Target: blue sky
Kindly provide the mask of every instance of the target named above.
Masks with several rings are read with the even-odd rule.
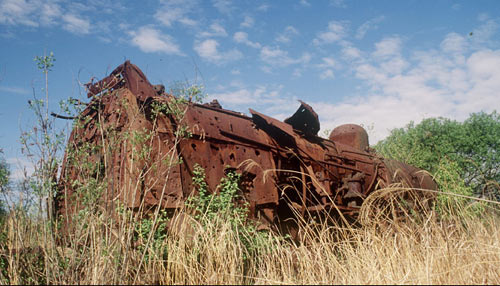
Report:
[[[152,83],[164,83],[168,89],[176,81],[186,81],[203,85],[210,100],[217,97],[224,108],[245,112],[250,108],[283,120],[299,107],[298,98],[308,103],[319,113],[322,130],[327,130],[344,123],[355,123],[367,126],[372,144],[384,138],[392,128],[404,126],[412,120],[418,122],[424,118],[442,116],[463,121],[472,112],[500,110],[500,1],[493,0],[457,1],[444,0],[414,1],[285,0],[281,1],[203,0],[128,1],[0,0],[0,127],[0,148],[4,149],[6,159],[15,166],[25,164],[20,149],[19,136],[22,130],[27,130],[34,120],[27,104],[35,91],[38,97],[42,97],[43,78],[32,58],[53,51],[57,60],[49,76],[50,110],[58,112],[56,102],[71,96],[87,100],[81,84],[89,81],[91,77],[101,78],[127,59],[141,68]]]

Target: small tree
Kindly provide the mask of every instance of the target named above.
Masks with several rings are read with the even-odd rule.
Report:
[[[28,131],[22,133],[21,137],[22,149],[23,153],[34,160],[34,172],[30,178],[30,187],[39,199],[39,209],[43,210],[43,200],[46,199],[47,205],[47,217],[52,220],[53,206],[53,201],[55,193],[55,178],[57,174],[58,162],[58,153],[62,148],[62,143],[64,143],[65,135],[63,131],[57,131],[54,125],[55,123],[53,118],[49,118],[49,103],[48,80],[48,74],[54,65],[55,59],[54,55],[51,51],[48,55],[34,57],[38,69],[44,74],[44,87],[45,99],[38,99],[34,90],[33,93],[33,100],[29,100],[29,106],[33,111],[37,121],[34,127]]]

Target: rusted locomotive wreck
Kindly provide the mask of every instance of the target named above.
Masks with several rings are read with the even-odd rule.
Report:
[[[283,122],[250,109],[250,116],[224,109],[215,101],[209,104],[186,103],[181,104],[160,85],[152,86],[138,67],[126,61],[100,82],[87,84],[88,96],[92,100],[78,118],[68,144],[68,150],[85,150],[86,159],[66,153],[60,177],[55,209],[57,214],[69,218],[79,206],[77,197],[82,197],[77,183],[90,177],[108,182],[99,196],[104,207],[113,210],[120,204],[134,210],[159,208],[178,209],[195,190],[192,179],[195,163],[204,168],[209,191],[214,193],[228,166],[241,174],[240,189],[249,206],[250,216],[268,226],[294,214],[326,213],[339,210],[346,214],[356,214],[365,198],[377,188],[385,187],[394,182],[405,182],[408,186],[433,190],[437,187],[431,178],[412,166],[379,157],[369,149],[367,132],[358,125],[344,125],[334,129],[328,140],[317,136],[320,126],[317,115],[310,106],[302,102],[297,112]],[[100,166],[90,173],[81,171],[86,162],[96,163]]]

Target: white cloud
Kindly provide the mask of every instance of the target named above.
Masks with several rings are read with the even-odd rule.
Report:
[[[277,38],[276,37],[276,41],[283,43],[288,43],[290,42],[292,37],[299,34],[298,30],[296,29],[292,26],[287,26],[284,31],[283,33],[279,34]]]
[[[195,42],[194,49],[198,54],[202,58],[208,61],[213,63],[220,64],[240,59],[243,56],[242,53],[235,49],[224,52],[220,52],[218,49],[219,44],[216,40],[212,39],[208,39],[201,42]]]
[[[446,52],[453,53],[461,53],[465,52],[467,43],[466,39],[462,36],[456,33],[452,32],[452,33],[447,34],[445,38],[441,43],[441,49]]]
[[[197,0],[163,0],[160,7],[154,15],[155,19],[164,25],[170,27],[176,22],[180,23],[187,26],[195,26],[199,23],[189,16],[197,5]]]
[[[256,104],[257,102],[258,92],[252,92],[246,89],[241,89],[236,91],[230,92],[218,93],[212,94],[208,96],[208,100],[217,99],[220,103],[233,106],[238,105],[243,105]]]
[[[212,31],[213,31],[215,36],[227,36],[227,32],[225,30],[221,25],[217,23],[213,23],[210,27]]]
[[[58,19],[62,16],[63,12],[59,4],[55,1],[51,0],[47,1],[35,0],[5,0],[0,2],[0,24],[17,25],[23,25],[33,27],[54,25]]]
[[[327,79],[332,79],[334,78],[334,74],[332,70],[331,69],[327,69],[321,73],[320,76],[320,77],[322,80]]]
[[[22,25],[30,27],[46,27],[57,26],[69,32],[79,35],[94,33],[109,33],[109,20],[96,20],[96,23],[92,23],[90,19],[101,19],[102,14],[108,14],[111,6],[115,12],[123,9],[120,3],[109,3],[105,1],[91,1],[84,4],[77,2],[53,0],[4,0],[0,2],[0,24],[11,25]]]
[[[62,11],[61,7],[57,4],[52,2],[46,1],[42,6],[40,12],[41,13],[40,17],[40,21],[42,25],[46,26],[53,25],[56,23],[56,19],[60,17],[62,15]]]
[[[260,56],[261,60],[270,65],[275,66],[283,67],[288,66],[294,64],[304,64],[309,62],[311,58],[310,54],[306,52],[299,58],[292,58],[289,56],[287,51],[282,50],[278,47],[273,47],[265,46],[261,49]]]
[[[302,70],[299,68],[295,68],[292,75],[294,78],[298,78],[302,76]]]
[[[224,14],[230,14],[232,9],[232,1],[230,0],[212,0],[213,6],[220,12]]]
[[[18,0],[7,0],[0,3],[0,23],[14,25],[18,24],[35,27],[39,25],[35,20],[33,14],[39,9],[39,5],[35,4],[36,2],[32,1]]]
[[[499,25],[498,24],[495,20],[491,19],[490,20],[487,16],[483,16],[482,22],[484,22],[482,25],[472,31],[473,33],[471,37],[470,37],[474,45],[475,46],[479,48],[490,43],[492,39],[494,34],[498,32]]]
[[[378,64],[378,73],[382,72],[383,75],[395,75],[399,74],[405,70],[409,65],[408,61],[403,58],[401,54],[402,46],[402,40],[396,36],[387,37],[379,42],[375,43],[375,51],[371,54],[373,58]],[[365,68],[368,68],[369,64],[362,64],[363,69],[358,69],[358,75],[362,74]]]
[[[358,59],[362,57],[362,52],[357,48],[353,46],[346,46],[342,49],[342,53],[347,59],[352,60]]]
[[[328,79],[334,79],[334,73],[332,69],[337,67],[337,63],[334,58],[330,57],[323,57],[321,63],[316,65],[317,68],[324,70],[320,73],[319,77],[323,80]]]
[[[336,62],[334,58],[330,57],[324,57],[323,56],[322,61],[318,66],[318,67],[323,68],[331,68],[336,66]]]
[[[14,87],[0,86],[0,91],[6,92],[7,93],[11,93],[23,95],[27,95],[30,94],[30,91],[24,88],[16,87]]]
[[[68,31],[75,34],[88,34],[90,31],[90,24],[89,20],[81,18],[80,16],[73,14],[67,14],[62,17],[62,19],[64,23],[63,28]]]
[[[478,20],[484,22],[490,19],[489,15],[486,13],[480,13],[477,17]]]
[[[382,22],[385,18],[384,16],[379,16],[377,17],[376,17],[367,21],[360,26],[357,30],[355,37],[358,39],[360,39],[364,38],[364,37],[369,30],[374,30],[378,29],[378,24]]]
[[[263,72],[268,74],[272,74],[272,68],[269,66],[261,66],[260,68]]]
[[[246,109],[249,105],[258,106],[259,108],[259,112],[263,112],[269,114],[274,114],[277,112],[285,112],[285,115],[289,110],[291,115],[297,107],[293,105],[290,105],[290,100],[280,95],[283,88],[282,85],[274,86],[276,85],[260,85],[253,88],[243,87],[239,87],[234,90],[225,91],[209,94],[206,101],[210,101],[216,99],[220,102],[223,107],[236,110],[247,111],[241,109]]]
[[[345,0],[330,0],[330,5],[340,8],[345,8],[348,6],[345,4]]]
[[[257,8],[258,11],[266,12],[271,7],[267,4],[263,4],[258,7]]]
[[[484,49],[474,52],[468,56],[464,54],[466,50],[461,48],[461,44],[456,45],[456,35],[448,34],[440,45],[443,51],[435,50],[414,52],[410,58],[401,57],[401,46],[395,38],[385,39],[376,46],[371,58],[365,58],[361,61],[354,63],[355,76],[360,79],[367,85],[369,93],[363,96],[349,97],[339,102],[334,103],[326,101],[316,102],[309,102],[320,117],[323,129],[330,129],[344,123],[356,123],[374,127],[370,135],[370,140],[372,144],[386,137],[391,129],[404,126],[411,121],[419,122],[424,118],[441,116],[461,120],[467,118],[471,112],[500,110],[500,68],[500,50],[494,50]],[[457,54],[466,59],[462,61],[456,61]],[[385,52],[381,51],[382,47],[388,48]]]
[[[244,88],[245,86],[245,85],[241,80],[237,79],[238,80],[232,80],[229,84],[230,87],[240,88]]]
[[[212,39],[202,41],[199,45],[195,45],[194,49],[202,58],[209,59],[219,59],[220,55],[219,55],[217,50],[218,42]]]
[[[166,26],[170,27],[176,21],[180,21],[183,17],[185,12],[184,9],[180,8],[174,8],[170,9],[158,10],[155,14],[155,18],[159,21]]]
[[[226,37],[227,35],[227,33],[223,26],[222,26],[218,23],[214,23],[210,25],[210,30],[208,31],[203,32],[198,35],[200,37]]]
[[[362,51],[351,44],[343,46],[341,52],[343,57],[338,58],[328,57],[322,58],[320,63],[315,66],[322,69],[318,76],[322,79],[334,78],[339,64],[349,64],[354,72],[354,76],[361,81],[362,88],[358,90],[360,95],[350,95],[340,100],[336,99],[331,101],[327,99],[307,101],[319,114],[322,130],[331,129],[342,124],[353,123],[374,127],[368,130],[372,144],[386,137],[393,128],[403,127],[411,121],[418,123],[424,118],[441,116],[463,121],[472,112],[500,110],[500,49],[488,49],[487,45],[472,47],[473,39],[454,33],[448,33],[436,48],[422,51],[404,50],[402,38],[398,36],[387,37],[375,44],[371,50]],[[278,96],[280,104],[291,110],[280,110],[278,105],[272,104],[266,109],[269,115],[282,119],[291,115],[296,107],[292,103],[293,99]],[[268,51],[269,57],[276,58],[288,56],[284,51],[273,49]],[[496,34],[491,32],[483,38],[485,43],[489,43]],[[490,19],[485,19],[480,29],[488,30],[484,26]],[[489,23],[490,30],[495,23]],[[301,72],[296,68],[294,72]]]
[[[328,44],[340,41],[341,40],[346,36],[346,25],[348,25],[344,22],[336,21],[331,21],[328,25],[327,30],[322,32],[318,33],[316,38],[314,39],[313,40],[313,44],[316,45]]]
[[[125,2],[122,3],[114,0],[87,0],[86,6],[90,8],[89,10],[93,10],[98,9],[103,13],[108,14],[112,14],[124,12],[127,8],[127,3]],[[60,0],[55,0],[58,1]]]
[[[500,75],[500,50],[494,50],[496,51],[488,50],[483,50],[475,53],[470,56],[467,61],[467,65],[469,73],[473,80],[488,80],[499,79]],[[500,81],[498,83],[500,86]]]
[[[322,69],[319,76],[324,79],[335,77],[335,69],[344,64],[349,64],[363,87],[359,89],[360,95],[350,95],[344,99],[307,101],[319,115],[323,130],[330,129],[342,124],[353,123],[374,127],[369,132],[372,144],[386,137],[391,129],[401,127],[412,121],[419,122],[424,118],[442,116],[459,120],[467,118],[471,112],[500,110],[500,49],[487,49],[486,45],[474,47],[474,36],[470,37],[454,33],[448,33],[434,49],[415,51],[403,46],[403,38],[397,35],[383,38],[368,50],[362,50],[351,44],[342,45],[341,58],[325,57],[315,66]],[[297,106],[292,103],[294,99],[279,95],[275,98],[266,95],[260,96],[256,89],[241,88],[233,92],[223,92],[219,94],[227,101],[237,106],[255,105],[260,107],[259,111],[280,119],[290,116],[295,110]],[[270,66],[297,61],[285,51],[277,47],[264,46],[261,51],[260,58]],[[483,24],[473,31],[483,30],[482,43],[491,43],[497,32],[494,28],[496,23],[484,18]],[[300,69],[294,68],[294,73],[300,74]],[[271,71],[267,65],[262,68]]]
[[[255,21],[254,18],[253,18],[249,16],[246,16],[245,15],[244,20],[240,25],[242,27],[244,27],[249,28],[253,26]]]
[[[149,27],[141,27],[136,31],[132,31],[128,34],[132,37],[131,42],[132,45],[139,47],[140,50],[147,53],[155,52],[168,54],[173,55],[183,55],[178,46],[175,42],[170,36],[166,34],[162,34],[159,30]]]
[[[395,36],[391,37],[387,37],[385,38],[381,41],[376,43],[375,45],[376,49],[373,53],[373,57],[374,56],[378,58],[387,58],[393,56],[399,55],[401,50],[402,43],[401,38],[397,37],[398,36]]]
[[[198,22],[196,20],[186,17],[184,17],[180,19],[179,18],[178,22],[186,26],[194,26],[198,25]]]
[[[500,110],[500,50],[482,49],[466,55],[467,49],[451,49],[454,35],[448,34],[443,39],[440,49],[412,52],[407,58],[402,55],[403,45],[398,37],[385,38],[374,46],[372,51],[361,51],[353,46],[349,47],[349,53],[359,58],[351,63],[357,77],[367,88],[362,95],[350,96],[340,100],[332,100],[308,101],[318,114],[320,118],[322,129],[331,129],[342,124],[351,123],[374,127],[368,130],[372,144],[386,137],[391,129],[401,127],[412,121],[419,122],[424,118],[442,116],[459,120],[467,118],[471,112]],[[296,99],[282,94],[279,89],[263,88],[247,88],[243,87],[232,91],[224,91],[211,95],[225,105],[243,108],[253,104],[259,111],[281,120],[293,114],[299,104],[293,104]],[[324,57],[318,67],[325,69],[320,73],[320,78],[327,79],[335,76],[334,71],[338,61],[331,57]],[[269,58],[275,60],[289,57],[287,53],[277,48],[270,48],[266,46],[260,51]],[[457,53],[464,57],[463,61],[456,61]],[[300,69],[294,69],[294,73],[300,73]],[[388,50],[382,51],[383,46]]]
[[[233,39],[238,43],[242,43],[254,48],[259,48],[261,47],[260,43],[256,42],[253,42],[248,39],[248,34],[244,32],[239,31],[234,34]]]
[[[300,5],[308,7],[312,5],[306,0],[299,0],[299,3]]]

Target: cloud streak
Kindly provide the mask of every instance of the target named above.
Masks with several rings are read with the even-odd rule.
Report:
[[[21,95],[26,95],[30,94],[30,91],[24,88],[14,87],[0,86],[0,91],[8,93],[20,94]]]

